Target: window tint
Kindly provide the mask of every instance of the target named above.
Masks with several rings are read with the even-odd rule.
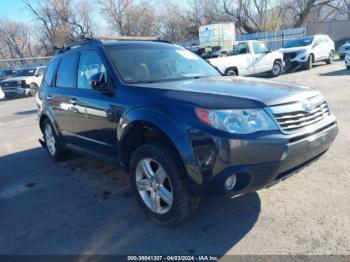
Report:
[[[253,42],[253,49],[255,54],[265,54],[269,51],[268,50],[263,43],[257,42]]]
[[[72,54],[62,58],[61,62],[58,69],[56,79],[56,86],[59,87],[70,88],[74,88],[76,84],[76,72],[77,66],[78,54]]]
[[[83,89],[89,89],[91,88],[89,83],[92,76],[102,73],[104,76],[104,81],[108,80],[107,79],[107,74],[106,69],[103,63],[98,54],[94,51],[85,51],[81,53],[79,64],[78,73],[78,79],[77,83],[78,83],[77,87]]]
[[[242,43],[238,43],[238,44],[233,46],[233,54],[239,55],[240,54],[245,54],[249,53],[249,49],[248,44],[247,42],[240,42]]]
[[[47,68],[44,79],[45,84],[50,85],[52,85],[52,81],[59,62],[59,59],[56,58],[51,61]]]

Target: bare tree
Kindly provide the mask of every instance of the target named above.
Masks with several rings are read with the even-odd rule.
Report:
[[[90,1],[76,0],[38,0],[34,2],[30,0],[23,0],[24,4],[31,13],[35,20],[37,29],[36,36],[38,41],[47,55],[52,54],[55,48],[71,42],[83,34],[93,34],[93,19],[91,14],[92,10]]]
[[[155,35],[157,31],[157,21],[156,12],[151,1],[147,1],[139,2],[132,0],[102,0],[99,2],[101,7],[101,12],[106,19],[112,31],[116,32],[121,35]]]

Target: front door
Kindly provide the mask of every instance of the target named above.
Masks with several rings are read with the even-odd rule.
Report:
[[[97,51],[93,50],[89,50],[81,52],[78,69],[77,80],[77,88],[74,90],[72,95],[75,102],[73,106],[76,110],[76,112],[72,117],[75,136],[75,144],[89,150],[106,155],[116,157],[117,136],[116,131],[117,122],[114,104],[115,99],[114,96],[106,95],[99,91],[91,88],[90,83],[90,78],[97,74],[103,74],[104,81],[108,81],[108,73],[101,57]]]
[[[255,41],[252,43],[254,55],[254,73],[259,73],[266,72],[271,70],[273,65],[273,62],[270,55],[269,54],[268,50],[263,43]]]

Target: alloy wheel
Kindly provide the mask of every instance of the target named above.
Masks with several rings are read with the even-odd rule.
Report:
[[[158,162],[153,159],[149,158],[145,158],[140,160],[136,168],[136,184],[138,192],[145,205],[154,212],[158,214],[164,214],[168,212],[173,205],[174,193],[172,185],[170,179],[163,168]]]
[[[56,143],[55,138],[51,127],[48,123],[45,128],[45,139],[47,148],[50,154],[50,155],[54,156],[56,152]]]

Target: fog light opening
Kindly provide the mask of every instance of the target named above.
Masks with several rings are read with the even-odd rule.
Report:
[[[234,174],[232,175],[226,179],[225,184],[225,186],[226,190],[230,191],[233,190],[236,185],[237,179],[236,174]]]

